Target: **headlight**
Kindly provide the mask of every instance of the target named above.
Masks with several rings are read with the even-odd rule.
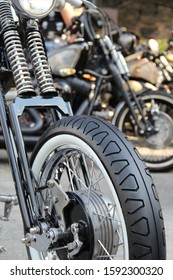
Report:
[[[12,0],[13,5],[17,10],[20,14],[26,17],[33,18],[40,18],[44,17],[48,14],[54,9],[59,9],[59,10],[63,8],[65,4],[65,0],[24,0]]]

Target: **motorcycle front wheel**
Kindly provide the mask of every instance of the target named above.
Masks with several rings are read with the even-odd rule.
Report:
[[[51,245],[46,251],[38,252],[34,249],[28,246],[28,254],[30,259],[52,259],[63,260],[67,259],[80,260],[89,260],[160,259],[165,259],[165,251],[164,228],[160,205],[152,179],[147,168],[134,147],[126,138],[123,133],[118,130],[114,126],[94,117],[82,116],[64,118],[48,129],[38,143],[31,158],[32,170],[35,177],[41,190],[38,194],[38,199],[43,216],[48,217],[51,227],[58,227],[61,221],[64,220],[64,230],[69,231],[69,235],[64,237]],[[61,213],[57,213],[56,203],[63,198],[56,196],[60,193],[59,189],[66,193],[70,202],[64,208]],[[51,179],[57,182],[53,188],[44,188]],[[73,235],[70,231],[75,225],[78,228],[75,240]],[[78,246],[77,250],[71,247],[78,238]]]
[[[143,108],[144,115],[148,114],[148,120],[152,120],[152,124],[156,126],[158,130],[156,133],[142,136],[139,134],[137,129],[133,123],[129,110],[125,103],[121,107],[118,111],[118,115],[113,123],[124,133],[125,133],[138,150],[145,161],[148,168],[152,171],[162,171],[167,170],[173,167],[173,97],[170,95],[160,91],[151,91],[139,95],[139,99],[141,104]],[[137,113],[138,120],[140,121],[140,114]],[[154,114],[152,118],[150,118],[150,114]]]

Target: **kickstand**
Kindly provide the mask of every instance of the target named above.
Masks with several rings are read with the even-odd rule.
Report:
[[[4,202],[5,203],[4,208],[4,215],[2,216],[0,216],[0,220],[7,221],[9,220],[9,218],[13,205],[18,205],[17,196],[15,195],[0,195],[0,202]]]
[[[0,253],[2,253],[6,251],[6,249],[2,246],[0,246]]]

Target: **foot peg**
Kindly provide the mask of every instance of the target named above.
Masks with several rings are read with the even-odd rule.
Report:
[[[4,215],[2,216],[0,216],[0,220],[7,221],[9,220],[9,218],[13,205],[18,205],[18,203],[17,196],[15,195],[0,195],[0,202],[4,202],[5,203],[4,210]]]

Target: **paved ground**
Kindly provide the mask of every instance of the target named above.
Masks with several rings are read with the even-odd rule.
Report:
[[[14,207],[10,218],[10,222],[4,222],[0,221],[0,245],[4,245],[6,252],[0,254],[0,260],[8,260],[17,259],[15,260],[27,259],[25,248],[21,243],[20,239],[23,235],[21,220],[19,211],[18,206]],[[157,187],[162,207],[165,223],[166,230],[167,252],[167,259],[173,260],[173,217],[172,219],[173,213],[173,171],[166,173],[156,173],[152,174],[155,183]],[[1,185],[0,193],[7,193],[14,194],[12,180],[5,151],[0,151],[0,187]],[[2,205],[0,205],[0,214],[2,214]]]

